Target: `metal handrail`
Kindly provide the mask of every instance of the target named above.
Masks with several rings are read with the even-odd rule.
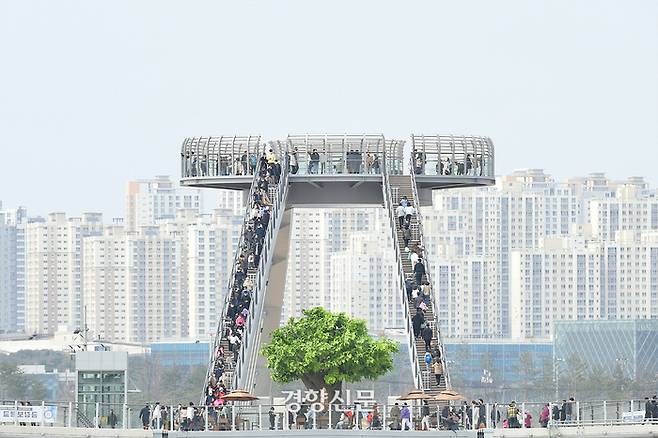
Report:
[[[247,321],[249,323],[248,328],[248,333],[245,329],[245,337],[250,336],[255,329],[254,342],[256,346],[261,333],[260,324],[256,324],[253,320],[259,312],[254,311],[259,303],[263,301],[261,295],[267,286],[267,278],[265,275],[273,258],[275,241],[276,236],[275,231],[283,217],[288,186],[289,167],[287,155],[285,155],[283,161],[282,168],[282,172],[277,189],[276,198],[273,203],[273,209],[267,229],[267,239],[264,243],[259,262],[259,267],[254,286],[254,296],[250,305],[250,309]],[[248,365],[247,369],[249,373],[246,377],[246,385],[242,385],[246,388],[250,385],[255,371],[258,354],[257,350],[252,349],[251,354],[248,359]],[[243,344],[247,349],[247,341]]]
[[[438,296],[434,290],[434,284],[431,278],[431,267],[428,258],[425,244],[423,240],[424,233],[423,228],[423,218],[421,213],[416,183],[415,172],[411,172],[411,182],[413,197],[416,201],[416,221],[418,225],[418,239],[422,253],[422,257],[427,265],[425,272],[430,289],[432,309],[434,316],[434,324],[438,339],[441,353],[441,359],[444,365],[444,372],[446,389],[451,389],[450,377],[445,354],[445,346],[440,328],[439,317]]]
[[[394,245],[398,270],[398,280],[400,283],[400,290],[402,294],[402,300],[406,317],[405,319],[408,338],[410,356],[414,365],[412,369],[415,387],[424,389],[422,375],[416,345],[415,338],[413,334],[411,316],[406,292],[404,271],[400,257],[400,251],[396,228],[396,221],[393,207],[392,206],[392,196],[389,179],[387,164],[384,158],[384,164],[382,172],[384,182],[382,186],[385,207],[388,211],[389,221],[389,227]]]
[[[251,201],[258,184],[258,172],[254,172],[251,184],[245,204],[245,212],[237,248],[229,279],[228,290],[224,299],[224,304],[219,322],[218,327],[210,354],[209,366],[207,372],[201,404],[205,404],[205,399],[208,382],[213,374],[216,362],[215,354],[221,342],[222,336],[225,331],[226,323],[226,315],[229,305],[235,280],[235,272],[242,250],[244,242],[244,235],[250,218],[251,206]],[[257,281],[254,281],[254,285],[249,309],[249,313],[245,322],[245,326],[251,331],[252,309],[258,303],[259,295],[257,290],[260,283],[259,277],[257,273]],[[234,389],[241,370],[239,367],[241,362],[239,354],[232,377],[232,383]],[[261,272],[260,266],[266,258],[265,246],[264,246],[259,259],[259,267],[258,272]],[[246,329],[240,347],[241,350],[248,343],[248,332]],[[272,214],[266,232],[271,235],[274,214]],[[286,168],[282,173],[287,171],[287,166],[281,166]],[[279,187],[283,179],[281,177]]]
[[[283,195],[287,192],[288,170],[288,163],[286,158],[282,166],[282,174],[277,187],[277,194],[266,232],[267,239],[264,239],[263,248],[260,256],[248,314],[245,323],[245,329],[240,347],[235,371],[233,377],[233,389],[237,389],[240,380],[244,380],[242,373],[243,368],[245,365],[245,357],[249,347],[255,325],[254,321],[255,309],[262,300],[262,292],[267,285],[267,280],[265,277],[268,262],[275,228],[279,220]],[[249,357],[248,362],[247,371],[253,371],[253,367],[250,366],[255,359]],[[254,357],[258,357],[255,353]]]
[[[442,175],[458,175],[458,169],[462,165],[460,176],[494,178],[494,145],[489,137],[444,135],[422,135],[412,134],[412,152],[411,171],[415,173],[414,158],[415,153],[422,154],[423,159],[421,175],[441,175],[440,167],[446,172]],[[427,169],[428,162],[435,163],[437,169],[436,173]],[[470,174],[466,173],[467,159],[470,155],[471,159]],[[443,161],[447,158],[451,161]]]
[[[232,294],[235,277],[235,269],[240,257],[244,241],[244,236],[249,219],[250,207],[250,200],[253,199],[253,193],[257,186],[258,178],[258,173],[254,172],[245,208],[245,214],[241,230],[237,248],[229,279],[228,288],[224,298],[224,304],[218,324],[217,332],[216,332],[210,353],[210,360],[204,384],[204,389],[200,404],[205,404],[205,399],[207,392],[207,387],[214,372],[216,361],[215,355],[221,341],[223,333],[225,333],[225,326],[226,316]]]

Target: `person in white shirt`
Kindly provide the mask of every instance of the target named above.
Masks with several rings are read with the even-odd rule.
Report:
[[[187,406],[186,415],[186,428],[187,430],[191,430],[193,423],[193,422],[195,415],[195,411],[193,402],[190,402],[188,408]]]
[[[412,264],[412,269],[414,268],[419,258],[418,254],[414,251],[410,251],[408,257]]]
[[[161,407],[159,403],[160,402],[156,402],[155,407],[154,407],[152,416],[153,422],[153,427],[157,430],[161,429],[162,422],[162,418]]]
[[[414,207],[410,204],[408,206],[404,207],[405,219],[407,223],[410,223],[412,216],[415,215],[416,211]]]
[[[401,205],[398,205],[397,209],[396,207],[396,212],[399,222],[400,229],[401,228],[403,228],[404,223],[405,211],[405,207]]]

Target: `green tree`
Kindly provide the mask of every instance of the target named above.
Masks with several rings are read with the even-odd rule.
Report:
[[[463,343],[458,345],[456,352],[452,357],[448,358],[448,363],[446,364],[449,368],[450,377],[452,386],[464,390],[466,387],[466,376],[465,372],[471,359],[471,350],[470,345],[466,343]]]
[[[583,390],[586,390],[588,371],[588,366],[580,356],[576,354],[572,354],[566,358],[566,370],[562,375],[566,377],[566,378],[560,380],[565,382],[568,394],[577,398],[581,397]]]
[[[24,374],[15,364],[9,363],[2,363],[0,366],[0,400],[17,400],[21,399],[26,400],[41,400],[45,399],[47,394],[45,388],[41,382],[32,376]]]
[[[543,357],[541,360],[541,367],[536,384],[537,387],[540,391],[540,395],[539,395],[541,399],[552,399],[554,396],[554,371],[552,359],[549,357]]]
[[[318,390],[325,389],[329,395],[339,391],[343,382],[357,382],[363,379],[373,380],[391,370],[393,366],[393,353],[398,351],[398,344],[388,339],[374,339],[368,334],[365,321],[351,318],[344,313],[331,313],[320,307],[303,310],[304,317],[298,318],[291,318],[286,325],[273,331],[270,343],[263,348],[262,352],[267,360],[267,365],[275,382],[286,383],[299,379],[310,389]]]
[[[536,388],[537,372],[536,374],[534,355],[531,351],[524,351],[520,353],[519,360],[519,370],[521,377],[521,385],[524,391],[524,399],[527,400],[531,388]]]

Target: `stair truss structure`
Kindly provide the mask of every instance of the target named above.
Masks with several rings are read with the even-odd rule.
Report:
[[[181,153],[181,186],[240,190],[246,193],[245,217],[233,271],[230,279],[209,362],[206,385],[221,372],[222,379],[228,390],[241,388],[260,394],[269,393],[271,382],[264,359],[259,353],[260,345],[268,341],[280,322],[287,266],[292,208],[305,206],[314,208],[378,206],[386,209],[396,256],[397,288],[403,299],[411,370],[416,388],[435,393],[450,386],[449,372],[440,331],[438,302],[430,272],[431,260],[423,240],[423,220],[421,207],[432,205],[432,190],[450,188],[494,185],[494,146],[488,137],[440,135],[412,135],[410,153],[404,158],[404,141],[387,139],[382,135],[288,135],[287,140],[263,142],[259,136],[188,137],[183,143]],[[257,262],[244,271],[236,272],[240,256],[248,245],[245,235],[252,232],[252,211],[250,203],[258,189],[258,165],[252,166],[253,160],[274,152],[282,166],[279,181],[268,185],[267,192],[270,203],[269,217]],[[409,282],[418,278],[430,296],[425,299],[424,321],[432,329],[431,350],[441,356],[446,377],[439,386],[424,361],[426,343],[414,336],[413,325],[419,301],[407,295]],[[245,280],[251,286],[251,297],[237,354],[229,354],[228,332],[232,321],[226,314],[235,293],[239,293]],[[395,210],[404,198],[417,209],[410,222],[411,239],[407,244]],[[415,252],[427,268],[424,274],[416,276],[409,251]]]

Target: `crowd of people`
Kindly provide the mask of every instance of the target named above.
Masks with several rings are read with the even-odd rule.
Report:
[[[307,152],[308,158],[308,174],[331,174],[342,173],[343,163],[347,174],[358,174],[362,173],[373,174],[378,174],[380,171],[380,162],[379,155],[375,153],[369,152],[364,153],[353,149],[346,152],[343,158],[333,153],[328,153],[323,148],[320,152],[316,147]],[[299,152],[295,146],[289,154],[292,174],[297,174],[299,170]]]
[[[216,429],[222,418],[224,421],[225,429],[228,429],[231,406],[208,407],[200,406],[195,406],[192,401],[186,406],[179,404],[175,407],[164,406],[157,402],[151,406],[147,403],[139,412],[138,417],[144,430],[162,430],[169,431],[173,430],[184,431],[200,431],[205,429],[207,416],[209,428]],[[109,423],[113,429],[116,422],[116,415],[114,424]],[[110,417],[114,414],[111,411]]]
[[[483,176],[483,156],[468,153],[461,159],[456,159],[455,157],[451,160],[450,156],[439,156],[435,166],[436,175]],[[424,152],[413,151],[413,166],[415,174],[426,174],[427,156]]]
[[[233,159],[231,155],[216,155],[196,152],[192,149],[181,153],[181,159],[183,164],[182,177],[230,176],[241,176],[252,175],[258,171],[259,156],[254,152],[244,151]],[[339,156],[333,153],[327,153],[325,149],[320,150],[314,148],[306,152],[307,170],[308,174],[334,174],[339,173],[358,174],[362,173],[371,174],[380,174],[380,154],[366,150],[365,155],[362,151],[352,149]],[[287,153],[290,161],[290,168],[291,174],[298,174],[300,167],[300,156],[297,148],[293,147],[291,151]]]
[[[297,174],[299,170],[300,159],[307,162],[307,174],[331,174],[340,173],[357,174],[361,173],[374,174],[380,173],[381,152],[363,151],[354,149],[344,152],[328,151],[324,148],[309,148],[305,153],[306,157],[300,157],[297,147],[293,147],[287,154],[290,158],[292,174]],[[235,154],[228,153],[210,154],[206,151],[189,149],[181,153],[181,158],[183,165],[182,177],[229,176],[253,175],[257,171],[258,165],[258,155],[256,151],[249,152],[248,150]],[[482,176],[486,173],[487,160],[482,154],[458,152],[453,153],[429,154],[414,150],[411,154],[414,174],[427,174],[427,164],[433,165],[435,159],[435,175]],[[257,148],[266,148],[266,146],[260,146]]]
[[[272,203],[269,197],[270,187],[278,185],[282,171],[281,164],[273,150],[269,149],[257,161],[255,169],[257,173],[255,186],[249,201],[250,212],[244,227],[243,237],[234,268],[232,285],[222,325],[221,341],[214,353],[214,366],[208,383],[205,404],[209,406],[218,407],[224,404],[223,397],[230,389],[230,380],[225,382],[224,375],[235,368],[249,315],[251,302],[254,291],[254,279],[259,263],[272,210]]]
[[[440,387],[444,371],[441,356],[441,351],[438,345],[431,345],[434,338],[434,331],[429,321],[427,321],[425,315],[431,307],[431,291],[430,284],[426,276],[426,267],[423,258],[423,248],[417,243],[411,245],[412,239],[411,225],[417,213],[415,208],[406,196],[402,196],[396,208],[397,224],[402,234],[405,252],[411,265],[412,274],[408,274],[405,280],[405,288],[410,308],[415,309],[412,319],[412,326],[414,338],[424,340],[425,350],[424,359],[427,367],[434,375],[438,386]]]

